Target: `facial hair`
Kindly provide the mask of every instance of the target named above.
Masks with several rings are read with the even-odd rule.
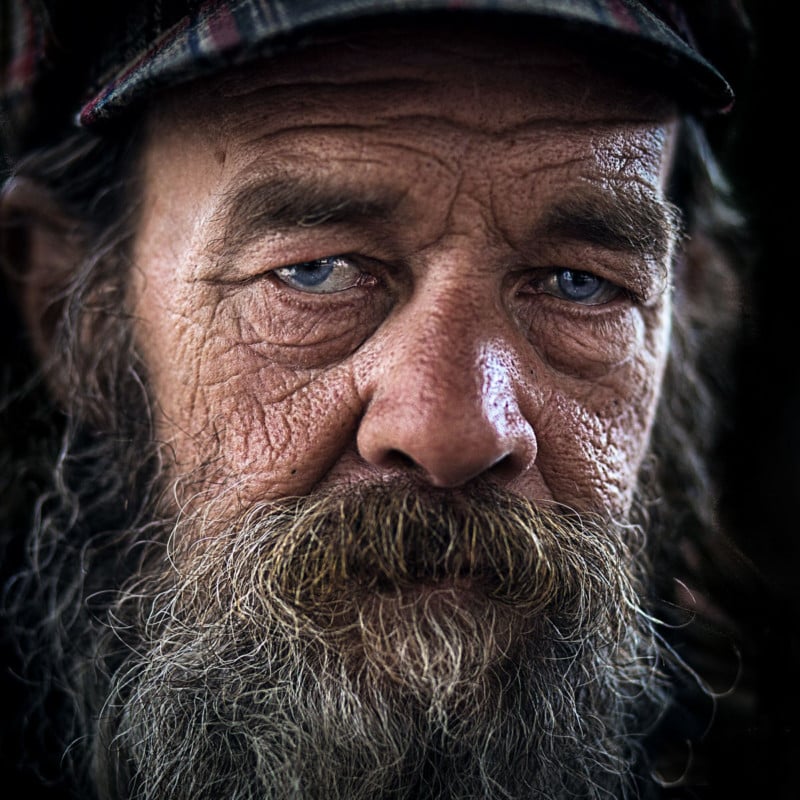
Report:
[[[95,773],[100,797],[244,799],[506,798],[625,797],[632,790],[631,768],[638,756],[637,740],[664,705],[657,640],[641,600],[645,576],[636,529],[554,507],[547,510],[486,484],[459,491],[434,490],[402,482],[349,488],[250,508],[239,520],[213,521],[207,509],[175,523],[162,557],[122,589],[111,606],[97,659],[110,677],[94,743]]]

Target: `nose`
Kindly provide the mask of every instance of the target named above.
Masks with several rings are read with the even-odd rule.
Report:
[[[434,487],[456,488],[481,475],[506,483],[533,465],[537,449],[534,429],[522,413],[516,394],[514,358],[501,341],[482,338],[479,319],[473,318],[456,323],[446,315],[426,315],[424,322],[410,314],[390,351],[379,358],[378,377],[357,434],[359,454],[372,465],[388,469],[418,469]]]

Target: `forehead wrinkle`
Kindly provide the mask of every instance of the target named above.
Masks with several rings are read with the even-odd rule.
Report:
[[[375,123],[369,128],[360,124],[310,125],[306,124],[297,126],[284,125],[280,129],[256,134],[248,139],[246,147],[258,152],[260,160],[277,158],[308,159],[308,163],[324,162],[328,166],[351,163],[364,167],[369,166],[383,167],[396,175],[396,162],[394,156],[399,153],[409,153],[453,176],[459,172],[458,155],[452,147],[442,148],[447,150],[447,157],[440,155],[432,148],[400,136],[392,137],[392,133],[401,134],[397,127]],[[391,134],[377,141],[371,138],[369,142],[364,142],[361,136],[371,129],[373,131],[383,129]],[[382,151],[390,151],[388,160],[377,157]],[[279,152],[285,143],[292,149],[288,152]],[[273,152],[264,152],[265,146],[273,148]],[[458,150],[464,150],[463,144]]]
[[[385,97],[375,104],[366,102],[359,108],[348,103],[337,102],[317,103],[299,102],[298,112],[284,107],[278,116],[262,110],[261,134],[248,136],[254,142],[269,142],[283,136],[311,133],[351,133],[357,135],[373,132],[401,133],[405,128],[416,130],[421,123],[433,135],[466,134],[489,141],[518,136],[533,136],[559,129],[567,136],[579,136],[586,132],[618,132],[626,127],[647,128],[663,125],[664,120],[647,115],[630,114],[611,116],[606,113],[589,114],[576,110],[575,115],[554,113],[551,109],[531,106],[507,116],[487,112],[471,106],[465,109],[438,105],[435,113],[424,113],[421,108],[431,108],[431,102],[417,97],[406,113],[396,113],[400,105],[410,106],[399,97],[392,101]],[[252,127],[254,119],[240,114],[238,124],[229,114],[220,127],[216,137],[224,140]]]
[[[411,63],[411,76],[399,78],[380,77],[368,80],[346,76],[334,80],[328,73],[316,81],[305,74],[296,80],[281,79],[270,70],[255,87],[250,81],[228,79],[233,83],[243,83],[240,88],[226,88],[215,92],[221,105],[241,102],[259,111],[269,123],[281,120],[307,121],[312,114],[322,123],[347,125],[357,120],[365,127],[395,124],[399,121],[430,121],[437,124],[456,123],[461,129],[487,133],[520,133],[546,125],[567,125],[578,128],[604,125],[651,124],[663,119],[664,108],[654,109],[652,105],[621,102],[610,111],[608,103],[589,102],[585,96],[566,113],[554,111],[554,89],[537,73],[537,79],[524,82],[491,80],[478,69],[471,76],[443,69],[431,76],[419,75],[419,65]],[[466,83],[471,87],[471,101],[465,104],[457,90]],[[236,114],[229,113],[222,126],[236,131]],[[412,111],[436,107],[436,117]],[[412,113],[397,117],[394,112],[400,107],[409,108]],[[197,115],[191,103],[186,103],[189,115]],[[462,102],[452,102],[457,94]],[[368,65],[371,71],[379,65]]]

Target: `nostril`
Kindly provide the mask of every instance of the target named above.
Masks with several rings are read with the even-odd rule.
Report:
[[[514,453],[509,453],[502,457],[489,468],[488,473],[489,475],[502,482],[510,481],[519,474],[520,470],[519,460]]]
[[[407,470],[412,469],[418,469],[419,467],[415,460],[402,451],[397,449],[392,449],[387,451],[383,459],[383,466],[390,468]]]
[[[536,455],[536,443],[532,428],[518,409],[509,388],[501,413],[487,414],[486,397],[461,386],[456,375],[451,381],[429,379],[425,385],[425,391],[408,388],[409,381],[391,383],[392,396],[373,396],[360,422],[356,442],[359,454],[367,464],[393,472],[417,476],[436,487],[460,487],[483,473],[490,473],[498,482],[510,482],[532,465]],[[498,405],[495,397],[490,397],[492,410]]]

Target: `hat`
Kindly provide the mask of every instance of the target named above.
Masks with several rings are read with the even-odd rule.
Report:
[[[595,49],[650,69],[667,92],[692,111],[720,111],[731,107],[734,95],[728,82],[699,50],[688,9],[706,5],[737,5],[735,0],[555,0],[206,0],[117,0],[104,10],[81,0],[0,0],[0,144],[13,153],[45,141],[46,132],[61,131],[67,119],[84,127],[99,129],[104,123],[120,117],[161,88],[184,82],[288,48],[298,35],[308,35],[320,27],[390,16],[438,12],[442,14],[490,13],[496,17],[521,17],[550,31],[556,26],[590,41]]]

